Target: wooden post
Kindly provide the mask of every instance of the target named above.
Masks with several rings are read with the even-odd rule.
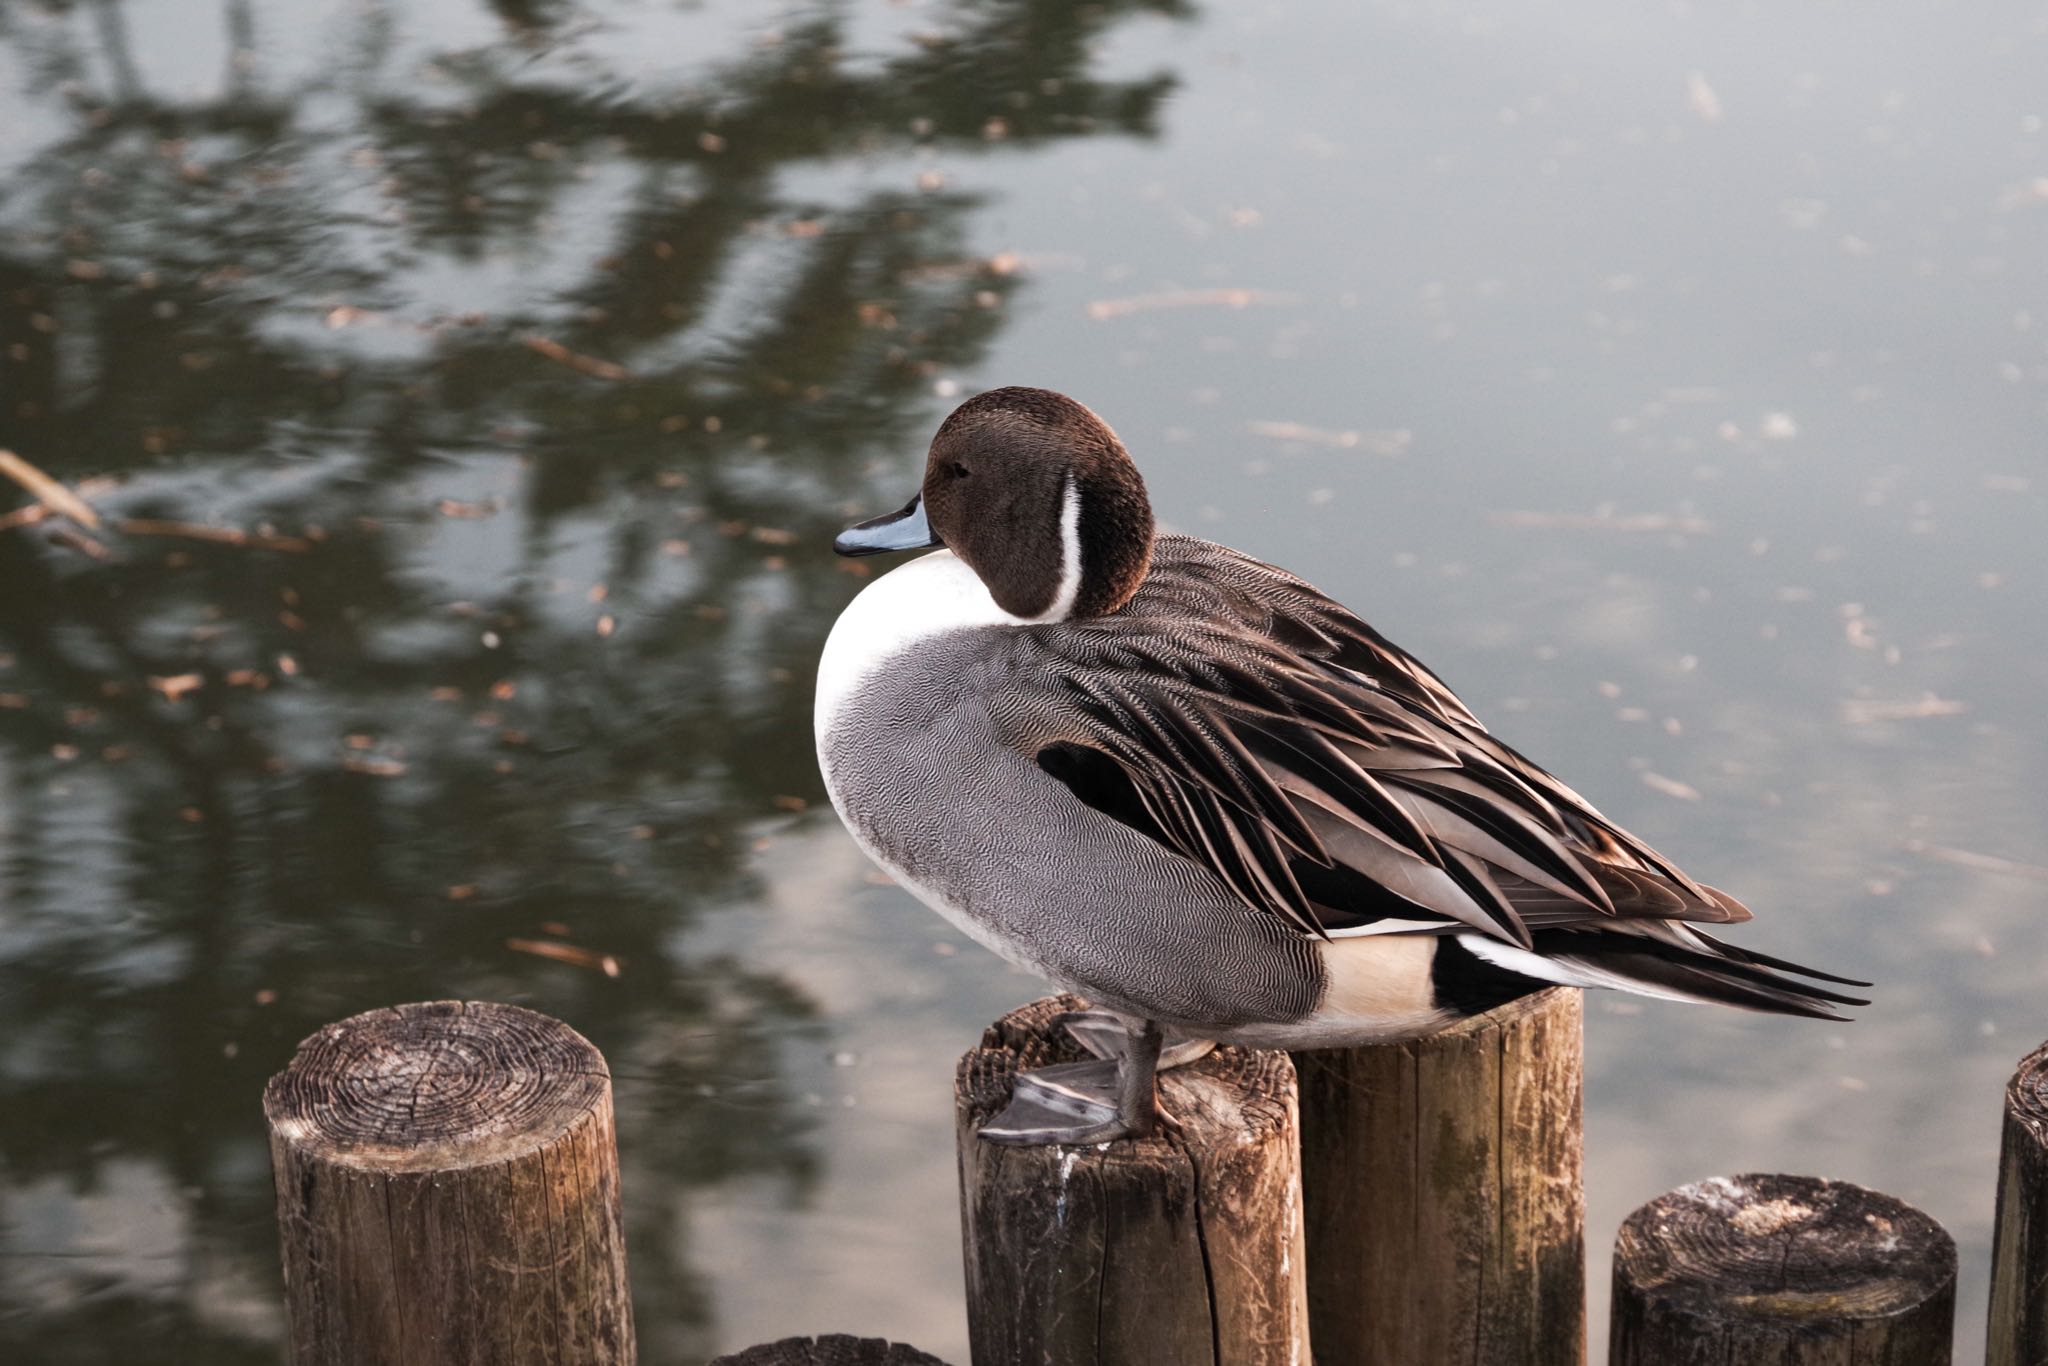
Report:
[[[1584,1361],[1584,1204],[1581,1180],[1581,1008],[1579,991],[1552,987],[1412,1042],[1297,1053],[1312,1337],[1318,1366],[1575,1366]]]
[[[292,1366],[631,1366],[635,1352],[627,1284],[609,1075],[600,1052],[567,1025],[526,1009],[487,1003],[437,1002],[369,1012],[329,1026],[304,1041],[289,1066],[272,1078],[263,1096],[276,1182]]]
[[[1063,1366],[1153,1362],[1187,1366],[1291,1366],[1308,1361],[1294,1073],[1283,1053],[1223,1047],[1197,1063],[1161,1073],[1162,1099],[1186,1133],[1086,1147],[1007,1147],[981,1141],[977,1131],[1007,1103],[1016,1071],[1085,1057],[1050,1021],[1083,1003],[1063,996],[1039,1001],[1003,1017],[960,1062],[955,1086],[970,1338],[974,1366],[1051,1362]]]
[[[2022,1060],[2007,1087],[1996,1219],[1987,1366],[2044,1366],[2048,1361],[2048,1044]]]
[[[1618,1234],[1614,1264],[1609,1366],[1943,1366],[1951,1361],[1956,1255],[1954,1241],[1936,1221],[1901,1200],[1848,1183],[1803,1176],[1747,1175],[1702,1181],[1659,1197],[1630,1214]]]
[[[839,1334],[829,1334],[814,1338],[798,1337],[760,1345],[713,1359],[708,1366],[947,1366],[944,1362],[910,1346],[879,1339],[868,1339]]]
[[[947,1366],[934,1355],[877,1337],[853,1337],[847,1333],[826,1333],[821,1337],[785,1337],[780,1341],[766,1341],[756,1348],[711,1359],[711,1366]]]

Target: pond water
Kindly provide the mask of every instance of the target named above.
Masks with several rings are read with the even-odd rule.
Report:
[[[105,521],[88,539],[49,519],[0,530],[0,1356],[47,1363],[275,1361],[282,1317],[259,1091],[305,1033],[354,1011],[416,998],[514,1000],[572,1021],[614,1064],[637,1313],[646,1360],[681,1363],[797,1331],[885,1334],[965,1363],[948,1099],[952,1060],[987,1020],[1038,990],[870,872],[823,804],[808,728],[815,654],[863,571],[828,554],[841,522],[901,504],[935,423],[961,395],[1004,382],[1064,388],[1104,413],[1138,455],[1162,518],[1301,571],[1434,665],[1495,728],[1659,847],[1759,910],[1740,942],[1877,981],[1876,1003],[1847,1027],[1597,997],[1589,1013],[1588,1172],[1596,1360],[1611,1232],[1629,1209],[1676,1183],[1741,1170],[1810,1171],[1872,1184],[1928,1208],[1962,1244],[1962,1359],[1981,1348],[2000,1087],[2015,1058],[2048,1035],[2045,527],[2048,454],[2048,25],[2038,6],[1316,3],[689,4],[634,0],[32,0],[0,9],[0,443],[84,492]]]

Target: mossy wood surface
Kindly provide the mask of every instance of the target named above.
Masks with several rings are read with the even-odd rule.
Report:
[[[1317,1366],[1575,1366],[1584,1360],[1584,1203],[1581,1177],[1582,1035],[1579,991],[1553,987],[1413,1042],[1298,1053],[1311,1324]]]

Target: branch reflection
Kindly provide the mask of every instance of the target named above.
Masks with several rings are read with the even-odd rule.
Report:
[[[917,183],[917,149],[996,153],[1088,135],[1151,136],[1172,78],[1095,76],[1092,46],[1137,10],[1179,15],[1180,5],[1024,0],[875,15],[818,3],[768,31],[749,18],[554,0],[305,6],[242,0],[154,7],[54,1],[0,10],[0,176],[0,443],[89,494],[112,528],[84,538],[49,521],[0,530],[0,1342],[23,1360],[271,1360],[280,1325],[259,1089],[299,1037],[334,1017],[399,1000],[459,996],[517,1000],[571,1019],[615,1065],[643,1345],[662,1360],[705,1351],[716,1311],[688,1253],[690,1192],[741,1177],[773,1177],[798,1201],[818,1171],[803,1107],[780,1080],[782,1049],[817,1044],[813,1007],[785,981],[691,946],[692,923],[749,898],[748,860],[820,795],[807,738],[811,663],[828,622],[857,584],[823,549],[846,504],[874,502],[933,420],[933,377],[973,363],[1002,325],[1019,276],[970,250],[978,197]],[[854,43],[875,21],[931,28],[877,52]],[[507,948],[508,939],[564,945],[585,967]],[[237,544],[194,533],[209,526],[257,533]]]

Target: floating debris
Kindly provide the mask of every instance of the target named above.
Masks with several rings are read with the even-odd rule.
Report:
[[[1204,290],[1181,290],[1093,301],[1086,306],[1089,318],[1101,320],[1166,309],[1205,306],[1220,306],[1241,309],[1256,304],[1290,304],[1296,302],[1295,295],[1243,288],[1217,288]]]
[[[0,447],[0,472],[18,484],[47,508],[88,528],[97,529],[101,523],[96,511],[68,487],[12,451]]]
[[[1487,517],[1490,523],[1501,526],[1546,529],[1597,530],[1642,533],[1708,534],[1714,530],[1713,523],[1702,518],[1664,514],[1621,515],[1610,512],[1585,514],[1551,513],[1527,510],[1493,512]]]
[[[1907,841],[1903,846],[1908,852],[1930,859],[1976,871],[2048,882],[2048,868],[2000,857],[1952,847],[1933,844],[1916,839]]]
[[[307,538],[281,535],[265,531],[246,531],[242,529],[179,521],[129,518],[117,523],[117,528],[123,535],[175,537],[206,541],[218,544],[259,548],[294,553],[303,553],[312,549],[312,542]]]
[[[70,528],[61,526],[52,529],[48,534],[52,540],[77,550],[93,559],[104,562],[113,559],[113,554],[102,542]]]
[[[1841,705],[1842,719],[1848,724],[1859,725],[1965,714],[1969,709],[1968,705],[1958,700],[1941,698],[1930,691],[1918,699],[1904,701],[1860,698],[1845,699]]]
[[[575,352],[555,341],[538,334],[529,333],[520,338],[524,345],[544,357],[588,375],[609,381],[624,381],[633,377],[626,367],[613,362]]]
[[[1294,441],[1343,449],[1361,449],[1371,454],[1392,457],[1405,455],[1412,441],[1412,432],[1407,429],[1383,430],[1324,429],[1288,421],[1256,421],[1247,424],[1246,430],[1256,435],[1278,440]]]
[[[1702,73],[1692,71],[1687,78],[1687,95],[1688,105],[1692,112],[1704,121],[1712,123],[1720,122],[1724,116],[1724,110],[1717,94]]]
[[[525,939],[509,939],[504,942],[507,949],[575,966],[602,972],[606,977],[617,978],[621,973],[621,964],[614,955],[597,953],[575,945],[556,942]]]
[[[167,677],[151,676],[147,678],[148,686],[161,693],[168,701],[175,703],[188,693],[201,687],[204,681],[202,676],[196,672]]]
[[[1681,781],[1664,776],[1653,771],[1645,770],[1639,774],[1641,781],[1654,790],[1677,799],[1692,802],[1700,801],[1702,797],[1698,790]]]

